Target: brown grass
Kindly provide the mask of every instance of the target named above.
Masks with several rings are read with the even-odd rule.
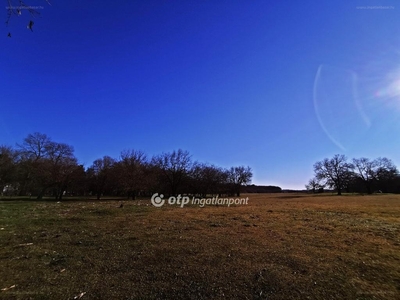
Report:
[[[182,208],[174,206],[152,207],[149,200],[127,201],[122,209],[116,201],[32,202],[25,201],[0,201],[0,290],[0,299],[72,299],[81,295],[83,299],[331,299],[400,299],[400,195],[346,196],[289,194],[249,194],[249,204],[245,206],[210,206],[202,208],[192,205]]]

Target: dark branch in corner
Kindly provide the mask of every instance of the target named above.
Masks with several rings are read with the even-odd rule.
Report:
[[[22,0],[15,1],[11,0],[7,0],[7,8],[6,6],[7,11],[6,26],[8,26],[12,17],[15,16],[20,16],[25,11],[29,12],[29,14],[33,17],[40,16],[40,12],[36,9],[39,7],[35,6],[28,5]],[[32,27],[34,23],[31,19],[26,27],[33,32]],[[50,0],[43,0],[45,1],[50,5],[51,5],[49,1]],[[11,33],[9,32],[7,37],[11,37]]]

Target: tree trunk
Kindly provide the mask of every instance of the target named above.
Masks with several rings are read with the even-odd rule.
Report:
[[[43,188],[39,193],[37,197],[37,200],[42,200],[45,190]]]
[[[367,191],[368,194],[372,194],[372,192],[371,185],[368,183],[366,183]]]

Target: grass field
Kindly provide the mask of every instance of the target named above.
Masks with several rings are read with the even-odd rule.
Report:
[[[345,196],[293,194],[248,194],[248,205],[236,206],[189,206],[182,208],[174,206],[152,207],[149,200],[126,201],[121,209],[117,200],[100,201],[92,200],[54,202],[18,201],[0,201],[0,299],[7,299],[325,299],[400,299],[400,195]]]

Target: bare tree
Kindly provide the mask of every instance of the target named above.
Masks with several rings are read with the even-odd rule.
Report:
[[[145,182],[144,178],[145,176],[145,168],[147,163],[147,159],[145,153],[141,151],[131,150],[126,150],[121,152],[121,158],[117,165],[119,177],[119,181],[124,191],[128,196],[134,199],[139,191],[144,188]]]
[[[375,160],[376,162],[376,167],[375,176],[377,184],[377,187],[384,192],[388,192],[397,188],[394,185],[396,184],[396,180],[399,179],[399,172],[397,168],[390,159],[386,158],[379,158]]]
[[[206,197],[207,194],[219,194],[223,190],[223,186],[227,181],[227,177],[225,172],[222,168],[212,165],[201,163],[195,162],[190,172],[191,183],[190,187],[190,191],[196,194]]]
[[[113,171],[116,161],[109,156],[104,156],[103,158],[97,159],[93,162],[92,166],[88,168],[87,172],[90,180],[92,184],[93,189],[96,194],[98,201],[101,197],[101,196],[111,184],[114,176]]]
[[[355,168],[355,174],[357,179],[363,183],[365,187],[368,194],[372,194],[375,189],[388,191],[392,181],[396,180],[398,176],[398,171],[396,167],[390,159],[386,158],[378,158],[374,160],[371,160],[367,158],[360,158],[358,159],[353,159],[353,163]]]
[[[326,158],[322,161],[315,163],[314,166],[315,178],[320,181],[327,185],[336,190],[338,195],[341,195],[343,190],[347,187],[350,181],[353,177],[353,172],[354,166],[350,163],[347,162],[347,158],[343,155],[336,154],[333,158],[329,159]]]
[[[190,170],[192,166],[192,161],[189,152],[180,149],[169,153],[164,153],[160,155],[156,156],[152,158],[151,163],[154,166],[159,170],[161,183],[165,182],[171,195],[176,195],[183,182],[188,176]]]
[[[63,192],[67,186],[68,179],[78,166],[77,160],[73,154],[74,150],[72,146],[62,143],[53,142],[46,134],[36,133],[27,136],[19,147],[19,163],[21,180],[24,184],[24,191],[28,185],[29,189],[37,192],[37,198],[41,199],[48,190],[53,189],[56,199],[61,199]]]
[[[36,194],[38,199],[42,198],[47,189],[51,184],[50,164],[48,160],[47,152],[52,142],[50,138],[47,135],[36,132],[32,134],[29,134],[24,140],[22,144],[17,144],[19,157],[18,160],[18,170],[20,182],[21,184],[20,195],[29,194]]]
[[[35,161],[39,160],[45,157],[50,144],[51,140],[46,134],[42,134],[38,132],[34,132],[36,133],[30,134],[24,139],[23,144],[17,144],[18,149],[19,147],[20,152],[24,159],[29,159]]]
[[[6,146],[0,146],[0,194],[2,194],[4,188],[8,185],[9,189],[13,187],[12,186],[16,181],[16,151],[11,148],[12,147]]]
[[[373,184],[376,178],[376,173],[377,161],[375,160],[371,161],[370,159],[366,158],[361,158],[357,159],[353,159],[353,162],[355,174],[358,179],[362,181],[366,189],[368,194],[372,194],[373,190]]]
[[[314,178],[312,178],[312,180],[311,178],[306,186],[305,184],[305,186],[307,190],[311,190],[314,194],[317,191],[319,191],[324,188],[324,186],[318,179]]]
[[[51,142],[47,147],[47,153],[49,164],[51,180],[51,187],[53,188],[56,199],[61,200],[61,199],[69,184],[73,175],[80,167],[73,153],[74,151],[73,147],[69,145],[63,143],[59,143]]]
[[[250,167],[240,166],[238,167],[231,167],[227,172],[227,178],[228,182],[232,187],[234,193],[238,196],[240,196],[241,188],[242,185],[246,185],[251,183],[251,180],[253,175]]]

